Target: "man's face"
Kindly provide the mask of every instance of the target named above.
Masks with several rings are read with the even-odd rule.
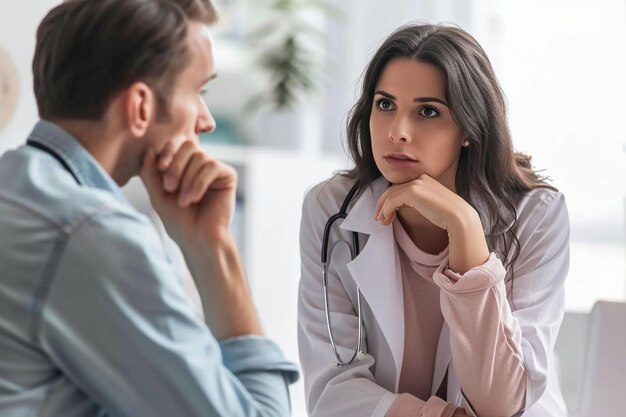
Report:
[[[198,134],[202,132],[212,132],[215,128],[216,124],[203,99],[202,94],[209,80],[215,77],[212,48],[212,41],[207,26],[199,22],[191,21],[188,28],[187,46],[190,52],[191,58],[190,64],[177,76],[172,93],[168,101],[167,113],[168,117],[166,122],[159,122],[153,123],[146,137],[149,141],[148,147],[152,148],[157,155],[170,141],[181,142],[184,138],[198,140]]]

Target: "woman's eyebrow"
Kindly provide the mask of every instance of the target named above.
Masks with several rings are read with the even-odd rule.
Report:
[[[420,97],[414,99],[414,102],[424,103],[427,102],[436,102],[446,106],[447,107],[449,107],[447,103],[437,98],[433,97]]]
[[[419,97],[412,100],[415,102],[423,103],[430,102],[436,102],[446,106],[447,107],[449,107],[447,103],[440,99],[433,97]],[[382,90],[375,90],[375,95],[377,94],[385,97],[392,100],[396,100],[396,97]]]
[[[375,92],[375,96],[376,94],[381,95],[392,100],[395,100],[396,98],[396,97],[382,90],[376,90]]]

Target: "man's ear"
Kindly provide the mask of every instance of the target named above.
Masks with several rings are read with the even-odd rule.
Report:
[[[148,85],[142,82],[136,82],[127,88],[126,92],[125,107],[129,129],[135,137],[141,137],[145,134],[152,119],[156,108],[156,98],[154,93]]]

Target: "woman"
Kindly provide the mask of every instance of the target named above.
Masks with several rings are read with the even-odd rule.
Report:
[[[355,167],[348,173],[338,175],[310,190],[304,202],[301,230],[302,273],[299,304],[299,343],[309,415],[315,416],[496,416],[561,417],[567,414],[557,378],[553,349],[564,312],[563,285],[568,269],[569,222],[564,197],[531,169],[529,157],[513,152],[503,96],[486,54],[473,38],[461,29],[445,26],[413,25],[400,28],[386,39],[370,61],[364,75],[362,94],[349,116],[347,138]],[[320,260],[324,245],[334,251],[328,263],[327,282],[329,317],[334,338],[329,338]],[[323,244],[323,232],[329,218],[346,202],[347,217],[331,226],[327,245]],[[362,351],[353,356],[359,343],[358,290],[361,294],[363,335]],[[354,254],[340,241],[353,242],[353,232],[357,233],[360,253]],[[354,186],[355,196],[346,198]]]

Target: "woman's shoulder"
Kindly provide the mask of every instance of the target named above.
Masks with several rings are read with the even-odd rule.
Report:
[[[316,211],[327,212],[337,212],[356,180],[353,179],[344,174],[339,173],[311,187],[306,193],[304,201],[304,208],[312,209]]]
[[[565,199],[564,195],[559,191],[552,188],[541,187],[530,190],[524,194],[517,205],[517,211],[518,229],[521,231],[530,229],[534,230],[542,224],[550,227],[569,228],[569,221]]]
[[[539,187],[531,190],[525,193],[520,200],[517,207],[519,215],[531,213],[539,214],[555,210],[556,209],[565,207],[565,196],[559,191],[553,188]]]

